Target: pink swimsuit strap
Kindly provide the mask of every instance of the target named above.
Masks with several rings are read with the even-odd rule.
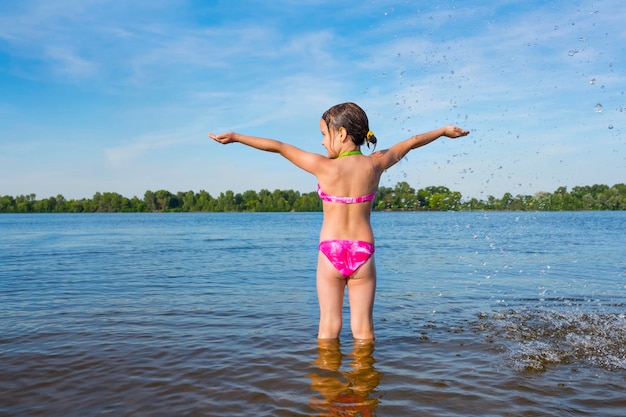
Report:
[[[318,183],[318,194],[320,198],[324,201],[343,204],[347,204],[367,202],[372,200],[376,197],[376,192],[362,196],[356,197],[350,197],[336,196],[330,195],[324,192]]]

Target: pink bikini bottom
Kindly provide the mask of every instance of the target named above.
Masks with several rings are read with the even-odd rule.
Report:
[[[368,242],[353,240],[328,240],[320,242],[318,249],[325,255],[334,266],[344,277],[349,277],[372,256],[375,250],[374,245]]]

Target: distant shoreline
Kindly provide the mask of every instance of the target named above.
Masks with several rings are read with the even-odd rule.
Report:
[[[34,194],[16,196],[0,196],[0,213],[113,213],[138,212],[322,212],[322,203],[316,192],[302,193],[290,190],[259,191],[249,190],[242,193],[235,193],[229,190],[215,197],[204,191],[196,192],[192,191],[172,193],[166,190],[146,191],[142,199],[136,197],[128,198],[114,192],[95,193],[91,199],[67,200],[61,195],[38,200]],[[626,184],[582,186],[577,186],[568,191],[566,187],[560,187],[553,192],[538,192],[533,195],[513,195],[507,192],[499,199],[490,195],[484,200],[473,198],[464,200],[460,192],[451,190],[443,186],[431,186],[416,190],[405,182],[398,182],[395,187],[379,187],[372,209],[378,212],[414,212],[467,211],[617,211],[626,210]]]

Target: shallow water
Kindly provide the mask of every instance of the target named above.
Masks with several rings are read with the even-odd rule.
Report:
[[[346,322],[340,344],[317,346],[317,303],[314,285],[317,237],[321,219],[320,213],[188,214],[0,215],[0,416],[78,416],[106,414],[120,416],[196,415],[235,416],[349,415],[492,416],[622,416],[626,407],[626,313],[625,212],[587,212],[579,213],[373,213],[377,243],[378,286],[375,310],[376,345],[354,345]]]

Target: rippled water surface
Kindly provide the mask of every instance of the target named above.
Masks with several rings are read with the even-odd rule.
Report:
[[[316,246],[321,218],[319,213],[221,214],[1,215],[0,223],[0,416],[243,416],[358,416],[623,416],[626,404],[626,212],[586,212],[582,213],[374,213],[379,278],[375,311],[376,344],[353,343],[346,320],[340,343],[318,344],[315,281]]]

